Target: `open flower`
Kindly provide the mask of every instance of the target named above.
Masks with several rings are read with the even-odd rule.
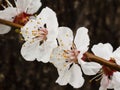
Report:
[[[39,61],[41,61],[45,63],[49,61],[50,55],[54,47],[55,48],[57,45],[56,39],[58,32],[58,24],[56,16],[56,13],[49,8],[47,7],[45,8],[41,11],[41,13],[35,18],[37,19],[32,19],[28,21],[26,25],[21,29],[21,32],[25,40],[25,42],[22,47],[21,52],[22,56],[28,61],[32,61],[36,59]]]
[[[10,21],[11,21],[18,24],[23,25],[28,21],[30,16],[32,16],[36,11],[37,13],[37,10],[41,7],[41,3],[40,0],[14,0],[15,2],[16,7],[13,7],[11,3],[7,0],[6,0],[8,7],[6,7],[4,6],[5,9],[0,11],[0,18],[3,19]],[[11,28],[8,26],[1,24],[0,25],[1,29],[0,27],[0,34],[4,34],[9,32]]]
[[[119,80],[120,76],[120,72],[118,72],[109,67],[103,65],[101,69],[102,76],[101,85],[99,89],[100,90],[105,90],[109,89],[120,90],[120,78]],[[98,45],[94,45],[92,48],[92,50],[95,55],[105,59],[113,63],[115,63],[119,65],[120,65],[120,47],[118,48],[113,52],[113,50],[112,46],[108,43],[104,44],[100,43]]]
[[[75,88],[78,88],[82,86],[84,82],[84,78],[82,77],[82,73],[81,69],[82,67],[83,72],[88,75],[93,75],[97,72],[99,71],[91,71],[91,67],[93,69],[94,66],[98,66],[99,67],[100,65],[96,63],[90,62],[85,62],[83,59],[83,57],[86,57],[83,55],[88,49],[89,41],[88,30],[84,27],[82,27],[78,29],[74,40],[73,39],[73,35],[72,30],[68,29],[70,28],[64,27],[60,27],[58,32],[58,39],[57,37],[58,43],[58,47],[54,49],[52,55],[51,53],[51,58],[50,62],[54,64],[58,71],[59,76],[57,80],[56,81],[57,83],[61,85],[65,85],[69,83],[71,85]],[[80,67],[81,64],[81,68]]]

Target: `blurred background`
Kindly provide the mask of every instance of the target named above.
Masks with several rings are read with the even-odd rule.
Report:
[[[90,83],[89,80],[95,76],[84,76],[86,80],[86,81],[83,87],[78,89],[74,89],[69,85],[65,86],[61,86],[55,83],[55,79],[56,80],[58,76],[56,68],[51,64],[50,63],[46,64],[36,61],[36,60],[32,62],[28,62],[23,59],[20,53],[20,50],[23,43],[24,42],[20,40],[20,35],[13,30],[16,28],[12,28],[12,29],[9,33],[4,35],[0,35],[0,90],[98,90],[99,86],[99,80],[98,82],[94,81]],[[91,44],[90,47],[95,44],[100,43],[98,42],[106,43],[108,42],[112,44],[115,50],[119,45],[120,47],[120,0],[41,0],[43,5],[38,12],[40,12],[43,8],[47,6],[54,10],[56,13],[58,18],[59,26],[67,26],[71,28],[74,32],[80,27],[84,26],[88,28],[89,30],[89,35],[91,40]],[[0,0],[0,3],[4,3],[4,0]],[[0,7],[1,11],[4,8]],[[13,2],[13,0],[9,1]]]

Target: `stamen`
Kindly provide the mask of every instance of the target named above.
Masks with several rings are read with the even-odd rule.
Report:
[[[73,43],[71,48],[72,50],[76,49],[76,45]]]
[[[68,54],[68,51],[66,50],[63,51],[67,54]]]
[[[17,7],[17,3],[16,2],[18,1],[14,0],[15,6]],[[17,13],[19,13],[19,9],[17,8],[16,11],[17,9]]]
[[[48,32],[47,29],[39,28],[41,29],[35,30],[32,31],[32,35],[36,37],[33,38],[36,39],[40,40],[40,45],[43,43],[45,43],[43,42],[47,40],[47,36]]]
[[[90,83],[97,78],[103,74],[104,73],[101,73],[99,74],[94,77],[89,81]]]
[[[98,72],[98,73],[102,73],[103,71],[101,68]]]
[[[98,81],[102,79],[102,76],[97,79],[94,81]]]
[[[63,57],[66,58],[66,62],[71,62],[78,63],[77,55],[78,56],[80,52],[81,51],[76,51],[78,50],[74,47],[72,47],[72,50],[64,50]]]
[[[5,10],[7,7],[5,5],[1,4],[1,5]]]
[[[8,3],[6,4],[9,5],[10,7],[14,7],[13,6],[8,0],[4,0]]]

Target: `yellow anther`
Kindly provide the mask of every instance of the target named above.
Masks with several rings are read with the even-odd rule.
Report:
[[[65,35],[68,37],[68,34]]]
[[[62,46],[64,46],[63,42],[61,45]]]
[[[37,22],[37,24],[40,24],[40,22]]]
[[[62,42],[62,40],[59,41]]]
[[[28,27],[26,27],[26,30],[28,30]]]
[[[64,64],[64,67],[66,67],[66,64]]]
[[[54,57],[52,56],[54,55],[50,55],[50,58]]]
[[[69,58],[68,57],[64,52],[62,56],[65,58]]]
[[[28,30],[26,30],[25,33],[28,34]]]

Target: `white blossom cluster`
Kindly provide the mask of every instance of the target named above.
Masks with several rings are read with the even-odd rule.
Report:
[[[25,42],[22,46],[21,50],[21,54],[25,60],[30,61],[39,60],[37,61],[42,61],[43,63],[47,63],[49,62],[53,64],[57,69],[59,77],[56,81],[59,85],[65,85],[69,84],[75,88],[81,88],[84,83],[84,79],[82,73],[82,72],[86,75],[94,75],[98,73],[99,73],[98,76],[102,75],[99,79],[101,79],[101,85],[99,89],[100,90],[105,90],[109,89],[120,90],[120,79],[119,81],[120,76],[120,72],[113,70],[106,66],[93,62],[88,62],[87,63],[85,54],[89,48],[90,40],[88,34],[88,29],[84,27],[79,27],[74,38],[73,33],[71,29],[67,27],[61,26],[59,28],[56,13],[48,7],[42,9],[42,10],[39,15],[34,18],[29,18],[41,7],[41,3],[40,0],[15,0],[16,7],[13,7],[11,3],[7,0],[5,1],[8,3],[8,7],[4,7],[5,9],[0,11],[0,18],[14,22],[19,24],[23,22],[25,24],[24,25],[21,29],[21,33],[25,41]],[[120,47],[118,47],[113,53],[113,49],[111,45],[112,44],[107,43],[103,44],[104,43],[100,43],[98,44],[93,46],[91,50],[95,55],[114,63],[120,65]],[[10,27],[2,24],[0,24],[0,34],[4,34],[10,31]],[[92,79],[98,79],[97,76],[96,77]]]

